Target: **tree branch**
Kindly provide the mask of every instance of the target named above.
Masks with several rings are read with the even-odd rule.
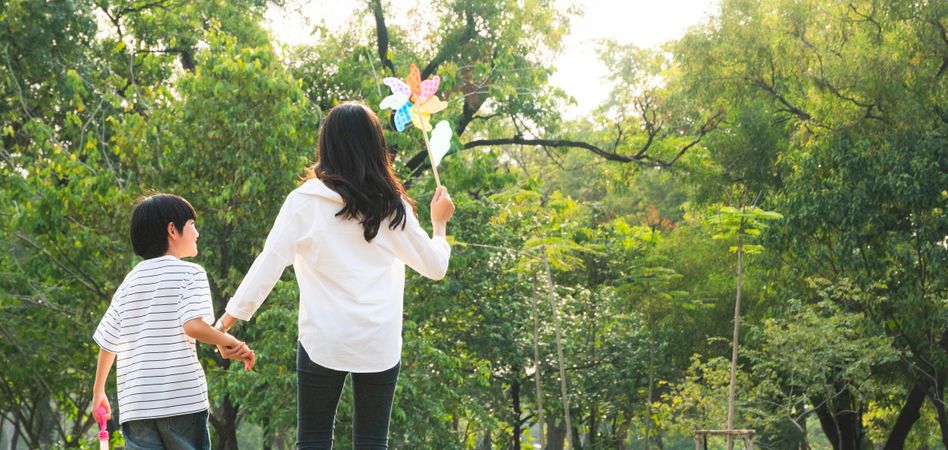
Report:
[[[634,100],[644,123],[647,136],[647,141],[632,158],[642,158],[648,150],[659,132],[662,128],[662,124],[657,119],[657,113],[649,95],[645,94],[642,98]]]
[[[836,86],[828,80],[825,74],[823,58],[818,48],[807,39],[803,30],[797,30],[796,35],[805,46],[810,49],[817,59],[819,67],[819,78],[814,82],[819,89],[827,90],[838,98],[848,101],[861,108],[865,108],[864,118],[878,120],[884,123],[890,123],[883,117],[872,113],[873,109],[882,110],[877,103],[870,103],[845,94]],[[834,52],[836,55],[841,57],[838,52]]]
[[[51,262],[73,277],[77,281],[101,298],[108,299],[108,295],[103,291],[91,277],[83,273],[79,269],[74,270],[56,258],[52,253],[37,242],[19,231],[13,235],[29,244],[41,252],[49,258]]]
[[[938,29],[940,37],[945,44],[948,45],[948,31],[939,21],[935,20],[931,20],[930,23]],[[942,63],[938,71],[935,76],[936,81],[941,78],[948,68],[948,55],[942,56]]]
[[[696,138],[683,147],[673,159],[666,163],[663,163],[662,166],[670,166],[673,164],[691,148],[695,145],[698,144],[707,133],[716,129],[724,117],[724,111],[719,111],[705,122],[700,128],[696,137]]]
[[[757,79],[750,80],[751,84],[760,88],[769,93],[786,108],[785,111],[794,114],[799,119],[803,121],[808,121],[812,119],[812,116],[808,113],[790,103],[784,96],[776,91],[775,87],[758,78]]]
[[[724,111],[718,111],[704,122],[699,129],[695,138],[680,149],[672,159],[667,161],[660,161],[650,157],[646,153],[655,135],[650,134],[649,139],[643,147],[632,156],[623,155],[613,151],[608,151],[587,142],[562,139],[533,139],[516,136],[507,138],[473,140],[464,144],[463,148],[467,149],[484,146],[505,145],[533,145],[546,147],[579,148],[587,150],[607,160],[625,163],[634,163],[642,165],[657,167],[670,167],[688,151],[700,142],[704,136],[717,128],[724,117]],[[424,154],[420,160],[424,162]]]
[[[640,159],[607,151],[589,143],[581,141],[575,141],[560,139],[529,139],[519,136],[515,136],[510,138],[488,139],[483,139],[470,141],[464,144],[465,149],[484,146],[505,145],[534,145],[550,147],[580,148],[588,150],[608,160],[626,163],[630,162],[643,163]]]
[[[871,11],[864,14],[859,11],[853,3],[849,3],[849,8],[854,14],[860,17],[874,25],[876,29],[876,42],[880,42],[883,30],[881,25],[874,17],[876,13],[876,9],[874,5],[870,5]]]
[[[383,66],[388,68],[392,77],[396,76],[396,71],[393,62],[388,58],[389,44],[389,38],[384,16],[384,12],[382,8],[381,0],[370,0],[370,7],[373,13],[376,25],[378,55]]]
[[[168,0],[155,0],[157,1],[148,2],[140,4],[136,6],[130,6],[122,9],[117,12],[117,16],[121,17],[128,13],[136,13],[148,9],[155,7],[162,7],[163,9],[167,9]]]

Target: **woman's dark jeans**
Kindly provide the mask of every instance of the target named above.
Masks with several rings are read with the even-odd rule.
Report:
[[[315,449],[332,450],[335,413],[348,372],[334,370],[319,365],[310,360],[302,345],[298,344],[297,359],[297,402],[298,410],[297,449]],[[353,435],[353,447],[357,450],[388,449],[388,433],[391,410],[400,367],[400,362],[390,369],[376,373],[352,373],[352,382],[354,402]]]

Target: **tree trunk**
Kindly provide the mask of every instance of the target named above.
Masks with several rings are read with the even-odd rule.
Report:
[[[19,429],[15,421],[14,421],[13,425],[13,429],[12,431],[13,433],[11,441],[11,450],[16,450],[17,448],[18,443],[20,434]]]
[[[30,413],[26,421],[21,422],[24,424],[23,433],[21,437],[25,438],[25,442],[28,448],[41,448],[43,443],[42,440],[43,433],[42,426],[43,421],[42,416],[37,410],[38,406],[38,402],[34,402],[30,407]]]
[[[822,428],[834,450],[861,450],[864,433],[862,426],[862,408],[855,408],[847,388],[837,398],[841,404],[847,405],[842,411],[833,411],[825,403],[816,409]]]
[[[541,249],[545,269],[551,307],[552,315],[554,323],[560,378],[562,400],[563,404],[566,430],[566,441],[570,443],[570,448],[576,448],[573,444],[573,439],[567,383],[562,345],[562,341],[560,323],[555,297],[555,293],[552,272],[546,250],[544,245]]]
[[[511,394],[513,418],[512,422],[513,428],[511,433],[510,448],[512,450],[520,450],[521,446],[521,425],[522,411],[520,403],[520,383],[515,379],[511,385]]]
[[[239,450],[236,433],[237,423],[237,418],[239,410],[239,406],[232,403],[230,396],[225,395],[221,404],[215,411],[214,415],[210,421],[216,432],[217,437],[217,441],[214,446],[215,450]]]
[[[920,417],[920,409],[925,399],[925,390],[918,385],[915,385],[909,394],[905,404],[902,408],[895,424],[885,444],[884,450],[902,450],[906,439],[913,425]]]
[[[796,414],[798,419],[792,421],[800,433],[800,441],[797,448],[799,450],[810,450],[809,442],[808,441],[806,405],[802,400],[796,405],[794,413]]]
[[[739,232],[738,230],[737,254],[738,258],[737,279],[736,295],[732,347],[732,357],[730,369],[730,377],[728,401],[727,430],[733,430],[733,425],[735,409],[736,370],[739,341],[740,309],[742,282],[743,258],[743,243],[741,235],[743,233],[744,219],[742,216]],[[733,450],[733,436],[728,435],[726,439],[727,446],[727,450]]]
[[[651,438],[652,412],[652,406],[654,390],[654,349],[655,345],[654,334],[654,318],[651,309],[651,300],[649,300],[648,326],[649,328],[649,346],[648,351],[649,355],[648,382],[647,403],[646,408],[645,433],[645,441],[644,446],[645,450],[650,450]]]
[[[613,417],[612,421],[611,434],[611,440],[613,448],[617,450],[624,450],[624,435],[623,433],[624,429],[623,425],[620,421],[621,417],[619,413],[616,413]]]
[[[484,430],[484,435],[477,450],[492,450],[491,430],[489,429]]]
[[[569,450],[580,450],[584,448],[584,446],[581,440],[581,435],[578,433],[572,433],[572,440],[570,441]]]
[[[591,409],[589,423],[589,435],[588,443],[590,448],[596,448],[596,436],[598,424],[597,422],[598,416],[598,406],[594,404]]]
[[[932,396],[930,395],[930,399],[935,407],[937,412],[937,417],[944,445],[948,447],[948,413],[945,406],[944,399],[944,387],[942,383],[936,390],[936,395]]]
[[[394,77],[396,74],[393,62],[389,59],[388,54],[389,38],[386,23],[385,25],[384,14],[380,0],[373,0],[370,5],[373,13],[376,24],[376,31],[378,55],[382,65],[389,69],[390,75]]]
[[[262,420],[260,425],[262,430],[262,450],[273,450],[273,446],[271,433],[269,421],[270,423],[269,416],[264,416]]]
[[[73,437],[76,449],[80,446],[80,437],[84,435],[89,430],[94,426],[98,429],[97,423],[91,414],[85,414],[73,422],[70,432]],[[80,400],[77,404],[86,404],[91,403],[91,397],[87,400]]]
[[[547,440],[548,450],[564,450],[566,434],[565,429],[562,425],[557,425],[555,419],[550,419],[547,424],[548,435]]]
[[[536,389],[537,419],[539,444],[541,450],[546,448],[544,436],[545,418],[544,420],[543,397],[541,383],[542,366],[539,351],[539,298],[539,290],[537,285],[538,281],[536,281],[534,286],[533,299],[534,333],[534,352],[535,370],[534,374]]]
[[[839,450],[840,446],[840,441],[838,428],[835,420],[832,414],[825,405],[821,405],[816,408],[817,417],[818,417],[823,431],[834,450]]]

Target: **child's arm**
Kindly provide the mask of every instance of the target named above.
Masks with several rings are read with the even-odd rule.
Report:
[[[196,318],[186,322],[183,327],[185,334],[197,340],[205,343],[222,347],[229,347],[236,348],[246,344],[240,341],[231,335],[220,331],[210,326],[200,318]],[[252,352],[247,359],[244,359],[244,367],[246,371],[252,370],[255,358]]]
[[[93,397],[91,408],[94,415],[96,409],[100,406],[105,406],[106,412],[103,417],[103,420],[109,420],[111,417],[111,410],[109,402],[105,392],[105,385],[112,366],[117,355],[100,348],[96,370],[96,375],[94,384]]]

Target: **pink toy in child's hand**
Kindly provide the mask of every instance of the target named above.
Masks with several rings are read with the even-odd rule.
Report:
[[[106,426],[104,416],[108,411],[105,407],[101,406],[96,408],[95,413],[96,419],[98,423],[101,430],[106,430]]]
[[[95,411],[95,416],[100,428],[99,436],[100,446],[100,450],[109,450],[109,434],[106,428],[106,423],[104,419],[104,415],[108,412],[106,408],[99,406]]]

